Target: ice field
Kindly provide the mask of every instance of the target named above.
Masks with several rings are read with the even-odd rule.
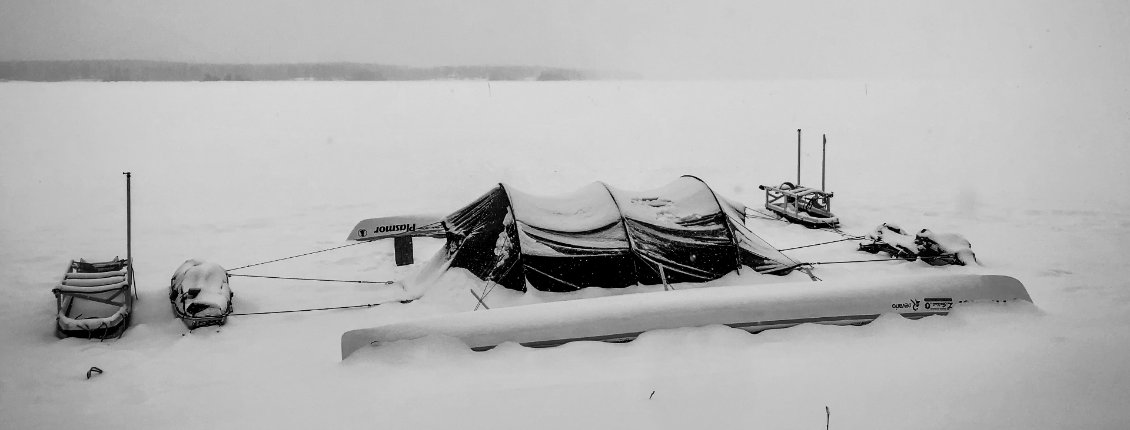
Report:
[[[693,428],[824,428],[828,406],[832,429],[998,429],[1125,428],[1130,425],[1130,286],[1125,270],[1130,222],[1130,81],[902,81],[562,82],[368,82],[0,83],[0,422],[11,428],[561,428],[680,429]],[[647,189],[688,173],[702,178],[720,194],[757,208],[764,198],[757,186],[795,180],[796,129],[804,129],[802,183],[820,186],[820,134],[828,134],[828,187],[845,231],[862,234],[885,222],[965,235],[982,265],[934,268],[918,261],[818,266],[815,273],[826,280],[941,273],[1004,274],[1024,281],[1036,305],[986,306],[914,321],[888,315],[863,327],[801,326],[754,335],[720,326],[655,331],[627,344],[581,342],[542,350],[512,344],[477,353],[450,339],[428,339],[367,350],[341,361],[338,342],[344,331],[410,318],[470,310],[475,298],[456,288],[413,292],[394,286],[231,278],[237,313],[377,303],[424,294],[417,302],[360,309],[231,317],[226,326],[189,331],[172,315],[167,298],[169,276],[189,257],[210,260],[229,268],[341,245],[358,219],[404,214],[454,212],[501,181],[538,196],[564,193],[598,180],[627,189]],[[125,255],[124,170],[133,172],[133,249],[140,299],[124,337],[104,342],[54,338],[54,287],[70,258],[105,259]],[[391,242],[378,242],[247,269],[247,274],[397,281],[416,267],[394,267]],[[779,249],[836,239],[833,233],[751,218],[746,226]],[[872,258],[846,242],[786,252],[797,261],[824,261]],[[492,297],[499,306],[600,295],[594,290],[563,295],[504,292]],[[719,279],[716,286],[791,281],[802,287],[810,278],[795,272],[783,278],[752,275]],[[439,240],[417,240],[417,267],[443,245]],[[106,372],[86,380],[91,365]]]

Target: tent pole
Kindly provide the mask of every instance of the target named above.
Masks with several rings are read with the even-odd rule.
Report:
[[[127,216],[127,268],[128,280],[132,290],[134,283],[133,265],[132,252],[132,231],[131,200],[131,172],[122,172],[126,177]],[[136,289],[132,292],[136,297]]]
[[[801,129],[798,129],[797,132],[798,139],[797,152],[797,180],[795,185],[799,187],[801,184]]]
[[[825,191],[826,167],[826,149],[827,141],[826,134],[823,135],[822,160],[822,166],[821,187],[821,191]]]
[[[617,210],[618,215],[620,216],[620,222],[627,240],[629,254],[631,257],[633,272],[633,280],[636,286],[640,286],[640,278],[636,259],[637,255],[634,248],[632,236],[629,233],[627,226],[627,222],[623,215],[623,213],[618,202],[613,194],[607,184],[603,182],[599,182],[605,189]]]

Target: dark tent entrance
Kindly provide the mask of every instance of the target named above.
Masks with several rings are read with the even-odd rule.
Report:
[[[685,176],[660,188],[642,192],[618,190],[601,183],[594,183],[568,195],[549,197],[529,195],[502,184],[444,220],[448,243],[446,255],[451,267],[464,268],[479,278],[514,290],[525,291],[527,283],[540,291],[565,292],[587,287],[619,288],[637,284],[648,285],[687,282],[703,282],[719,278],[746,265],[760,273],[785,274],[792,270],[796,264],[744,227],[744,208],[719,197],[701,180],[692,176]]]

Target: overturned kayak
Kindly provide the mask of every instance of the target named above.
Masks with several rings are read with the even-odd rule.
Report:
[[[70,261],[61,283],[52,289],[57,301],[56,336],[60,338],[71,337],[97,338],[102,339],[121,336],[129,325],[134,302],[131,268],[128,259],[116,259],[105,262]]]
[[[199,260],[191,259],[184,262],[176,271],[171,279],[169,296],[174,315],[182,320],[190,330],[206,326],[223,325],[233,310],[232,300],[233,294],[229,286],[229,278],[225,270],[217,264]]]
[[[549,347],[575,341],[595,340],[613,342],[628,341],[649,330],[704,326],[720,324],[752,332],[811,323],[843,325],[864,324],[885,313],[896,313],[908,318],[948,314],[953,308],[972,303],[1024,301],[1031,302],[1031,298],[1021,282],[1012,277],[995,275],[945,275],[940,276],[716,287],[645,293],[566,301],[461,313],[349,331],[341,336],[342,359],[361,348],[434,335],[450,336],[461,340],[474,350],[487,350],[505,342],[514,342],[531,347]]]

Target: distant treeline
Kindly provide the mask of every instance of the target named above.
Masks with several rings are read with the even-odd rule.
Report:
[[[474,80],[520,81],[543,80],[626,79],[632,76],[569,69],[529,66],[478,66],[414,67],[361,63],[232,64],[216,64],[128,60],[77,60],[73,61],[0,61],[0,80],[39,81],[49,82],[82,80],[99,81],[275,81],[298,80],[339,81]]]

